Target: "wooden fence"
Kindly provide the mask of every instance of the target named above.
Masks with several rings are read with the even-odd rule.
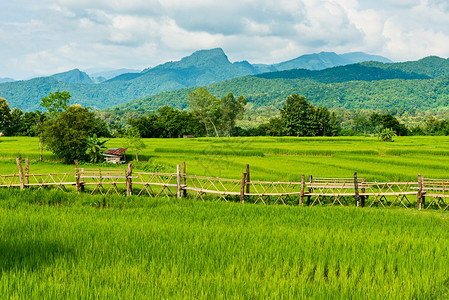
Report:
[[[0,188],[10,188],[17,187],[21,189],[30,188],[41,189],[54,188],[64,191],[105,195],[131,195],[155,197],[175,197],[180,198],[189,196],[201,200],[214,200],[247,202],[251,203],[311,206],[322,205],[330,206],[387,207],[400,206],[408,208],[448,210],[449,206],[449,179],[431,179],[418,175],[417,180],[413,182],[370,182],[363,178],[358,178],[356,172],[352,178],[317,178],[301,176],[301,182],[261,181],[251,180],[249,164],[240,179],[228,179],[186,174],[185,163],[177,166],[177,173],[133,172],[133,167],[130,163],[127,169],[90,169],[80,168],[75,161],[75,173],[30,174],[28,160],[25,160],[25,170],[22,169],[21,161],[17,159],[18,174],[8,175],[0,175]]]

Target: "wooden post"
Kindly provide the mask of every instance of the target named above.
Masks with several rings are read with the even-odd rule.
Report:
[[[184,161],[182,164],[182,176],[183,192],[183,197],[187,197],[187,190],[184,188],[187,186],[186,179],[186,164]]]
[[[25,160],[25,182],[28,186],[29,182],[29,160],[27,157]]]
[[[366,184],[366,178],[362,178],[362,185],[361,192],[364,193],[366,192],[366,188],[365,190]],[[367,198],[367,196],[361,196],[361,207],[365,207],[365,201]]]
[[[250,168],[249,164],[246,164],[246,175],[247,173],[246,180],[246,193],[249,194],[250,192]]]
[[[421,208],[424,208],[425,209],[426,198],[425,194],[426,195],[425,187],[424,182],[424,176],[421,175],[420,181],[421,183],[421,199],[420,204],[421,202]]]
[[[20,189],[23,190],[25,186],[24,183],[24,175],[23,170],[21,165],[20,160],[19,158],[16,158],[16,163],[18,168],[20,184]]]
[[[241,203],[244,203],[245,189],[245,183],[247,175],[248,174],[244,173],[242,175],[241,185],[240,198]]]
[[[176,172],[177,176],[177,198],[180,199],[181,199],[182,195],[181,190],[181,169],[179,164],[177,164],[177,174]]]
[[[80,181],[80,185],[81,193],[84,193],[85,189],[84,180],[83,181]],[[82,178],[84,179],[84,168],[81,168],[80,175],[80,179]]]
[[[417,206],[418,210],[421,210],[422,206],[422,194],[423,188],[422,183],[422,178],[421,174],[418,174],[418,184],[417,201]]]
[[[129,196],[133,195],[132,194],[132,174],[133,164],[131,163],[128,164],[127,177],[126,181],[127,185],[127,191],[126,195]]]
[[[75,171],[76,187],[76,192],[79,193],[80,191],[80,178],[79,169],[78,160],[73,161],[75,162]]]
[[[303,206],[303,202],[305,186],[305,175],[301,175],[301,187],[300,192],[299,205],[302,206]]]
[[[356,205],[358,208],[360,204],[359,201],[359,194],[358,185],[357,172],[354,172],[354,183],[355,197]]]
[[[309,195],[307,197],[307,205],[310,205],[311,198],[310,193],[312,192],[312,188],[311,184],[312,186],[313,176],[311,175],[309,175],[309,184],[308,189]]]

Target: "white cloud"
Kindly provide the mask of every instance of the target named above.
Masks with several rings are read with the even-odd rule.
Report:
[[[0,56],[0,77],[13,77],[20,78],[38,74],[49,74],[75,67],[86,68],[107,66],[141,68],[181,58],[196,50],[209,48],[222,47],[232,60],[248,60],[252,62],[274,63],[308,53],[323,51],[335,51],[339,53],[357,51],[383,55],[396,60],[416,59],[429,55],[449,56],[449,2],[444,0],[235,0],[220,1],[200,0],[49,0],[38,3],[31,0],[18,0],[5,3],[0,12]]]

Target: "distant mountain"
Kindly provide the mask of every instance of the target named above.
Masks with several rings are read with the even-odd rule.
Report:
[[[369,62],[364,62],[363,65],[370,66],[387,70],[400,70],[404,72],[411,73],[426,75],[430,77],[435,77],[443,76],[449,74],[449,59],[446,59],[435,56],[431,56],[415,61],[404,62],[398,63],[383,63],[371,61]]]
[[[270,79],[308,79],[323,83],[332,83],[352,81],[370,81],[392,79],[430,79],[431,77],[424,74],[411,73],[405,72],[400,69],[386,69],[374,67],[369,65],[357,64],[350,64],[352,65],[347,65],[320,70],[314,71],[303,69],[296,69],[284,71],[265,73],[254,76],[256,77]],[[449,75],[449,69],[447,73]]]
[[[341,64],[365,57],[370,60],[376,57],[359,53],[338,55],[334,53],[322,53],[306,56],[302,56],[297,59],[273,65],[252,65],[247,61],[231,62],[221,48],[198,51],[178,61],[164,63],[153,68],[149,68],[137,73],[124,73],[103,82],[104,77],[94,77],[94,80],[85,73],[77,69],[47,77],[25,81],[0,84],[0,97],[6,98],[11,107],[18,107],[26,111],[38,109],[40,100],[51,92],[65,90],[70,92],[72,96],[72,101],[78,103],[100,109],[167,91],[171,91],[191,87],[208,85],[238,77],[258,74],[269,71],[275,71],[296,68],[308,60],[308,68],[321,68],[335,64]],[[388,59],[382,58],[383,61]]]
[[[449,60],[438,60],[433,67],[437,70],[440,66],[444,75],[433,78],[424,74],[414,67],[416,62],[401,64],[401,68],[378,68],[363,64],[355,64],[314,71],[302,69],[274,72],[236,78],[206,86],[209,91],[218,97],[222,97],[231,92],[235,95],[244,95],[251,107],[256,108],[266,106],[281,108],[289,95],[294,94],[304,95],[307,99],[316,105],[325,106],[329,108],[364,109],[389,109],[393,108],[426,110],[433,109],[446,109],[449,105],[449,70],[444,71],[449,64]],[[155,110],[164,105],[182,109],[187,108],[188,93],[197,88],[193,87],[181,90],[165,92],[119,105],[117,108],[125,110]],[[410,73],[400,69],[416,71]]]
[[[380,56],[371,55],[360,52],[356,52],[344,54],[339,55],[333,52],[322,52],[320,53],[304,55],[288,61],[272,65],[271,66],[270,72],[277,71],[281,71],[293,69],[324,70],[324,69],[367,61],[372,61],[387,62],[391,63],[392,61],[387,58]]]
[[[12,82],[16,81],[14,79],[10,78],[0,78],[0,83]]]
[[[78,69],[74,69],[69,71],[52,75],[51,77],[62,82],[69,83],[85,83],[90,84],[94,83],[87,73],[83,72]]]
[[[108,80],[126,73],[140,73],[141,71],[142,70],[133,69],[129,69],[124,68],[120,69],[109,69],[111,70],[93,72],[85,71],[91,78],[101,78],[105,79],[102,81]]]

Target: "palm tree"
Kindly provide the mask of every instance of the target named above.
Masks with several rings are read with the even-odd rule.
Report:
[[[91,164],[92,163],[96,163],[100,160],[100,156],[103,151],[107,149],[104,145],[108,140],[102,140],[98,138],[96,134],[92,135],[94,136],[88,138],[87,141],[87,153],[89,156]]]
[[[394,141],[393,140],[393,137],[396,137],[397,135],[395,131],[391,128],[385,128],[379,133],[379,137],[381,141],[390,142]]]

